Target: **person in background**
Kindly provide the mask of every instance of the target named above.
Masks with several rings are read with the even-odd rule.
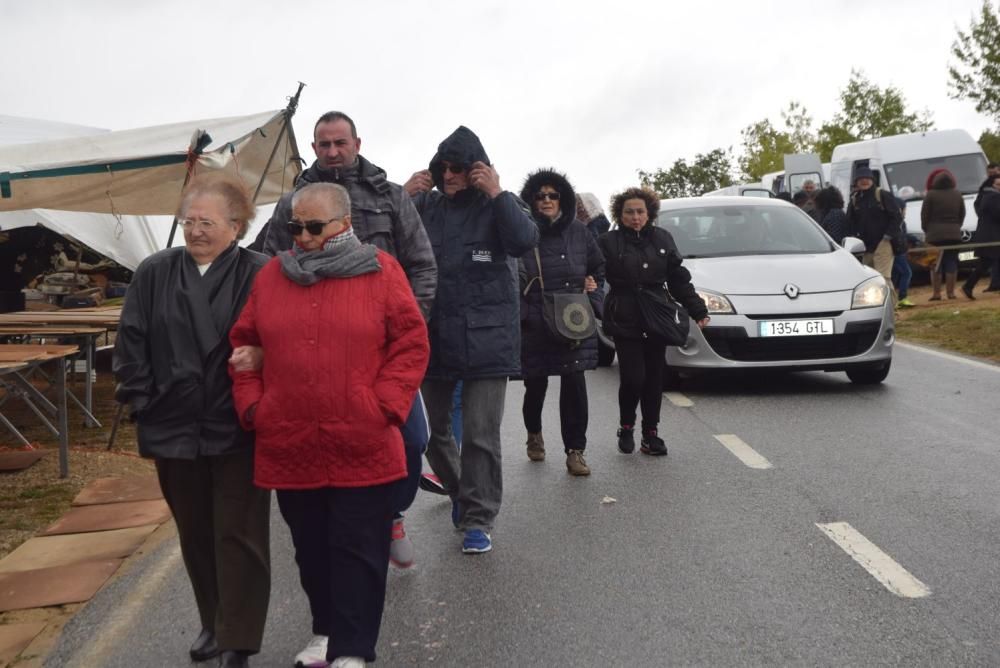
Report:
[[[427,459],[453,500],[452,522],[463,531],[462,553],[477,554],[492,550],[491,532],[502,502],[502,479],[500,427],[508,378],[520,374],[520,340],[517,259],[537,245],[540,234],[527,206],[516,195],[503,189],[478,136],[462,125],[440,143],[428,169],[415,172],[405,185],[422,217],[438,264],[438,289],[429,323],[432,356],[422,388],[431,430]],[[452,424],[455,386],[462,381],[462,446],[460,451],[453,437]]]
[[[892,271],[892,280],[898,295],[897,307],[910,308],[916,305],[908,297],[908,289],[913,276],[907,253],[908,245],[902,252],[895,254]],[[906,211],[907,201],[902,197],[896,197],[902,221],[901,228],[904,239],[908,239],[906,227]],[[910,186],[906,186],[900,191],[902,192]]]
[[[591,193],[577,193],[576,213],[577,219],[584,223],[596,239],[602,234],[606,232],[610,229],[610,222],[605,215],[602,207],[597,197]]]
[[[927,178],[926,193],[921,210],[921,222],[927,244],[935,246],[948,246],[961,244],[961,230],[965,217],[965,209],[964,198],[956,186],[955,178],[948,170],[941,168],[931,172]],[[928,300],[935,301],[941,300],[942,276],[944,281],[945,293],[948,299],[956,299],[955,290],[958,267],[958,250],[945,250],[942,254],[939,270],[931,272],[932,295]]]
[[[245,428],[257,432],[253,480],[259,487],[276,490],[277,504],[292,536],[301,584],[310,605],[313,638],[295,658],[295,665],[363,668],[366,661],[374,661],[385,596],[396,486],[407,480],[407,462],[400,427],[408,417],[426,367],[429,347],[425,322],[403,270],[391,254],[359,240],[353,232],[350,199],[346,188],[332,183],[312,183],[297,190],[291,200],[292,215],[286,225],[297,246],[280,254],[262,269],[230,337],[234,352],[231,371],[236,412]],[[261,368],[240,358],[247,348],[261,348],[264,362]]]
[[[981,191],[982,196],[979,201],[977,230],[973,238],[973,242],[980,243],[1000,242],[1000,169],[993,178],[990,185]],[[973,290],[980,279],[990,270],[993,281],[1000,281],[1000,246],[993,246],[976,249],[977,262],[972,272],[962,286],[962,290],[967,298],[974,299]],[[987,291],[996,290],[991,280],[991,284]]]
[[[703,329],[709,322],[707,307],[695,290],[672,237],[668,231],[655,225],[660,199],[649,189],[633,187],[616,194],[612,201],[612,218],[618,227],[600,237],[598,244],[606,260],[606,275],[610,290],[605,300],[603,326],[614,338],[619,361],[620,384],[618,393],[620,424],[617,434],[619,451],[630,455],[635,449],[634,430],[637,406],[642,410],[641,453],[655,456],[668,454],[665,442],[658,434],[663,387],[662,382],[666,343],[660,336],[646,331],[638,305],[637,288],[641,286],[659,289],[666,285],[673,298],[686,308],[692,320]]]
[[[865,252],[862,258],[863,264],[872,267],[881,274],[891,289],[891,274],[894,256],[905,246],[901,231],[901,218],[894,196],[875,186],[874,174],[866,165],[856,171],[854,179],[855,190],[851,195],[846,214],[849,235],[859,237],[865,243]],[[896,294],[893,289],[893,300]]]
[[[974,210],[978,216],[980,213],[980,207],[984,193],[988,189],[992,188],[993,182],[996,176],[1000,176],[1000,164],[991,162],[987,166],[987,173],[986,178],[980,186],[973,204]]]
[[[847,234],[848,229],[846,215],[844,211],[844,199],[839,189],[831,185],[818,191],[815,198],[816,210],[819,219],[819,223],[824,230],[839,245],[843,243],[843,239]]]
[[[163,250],[148,257],[137,268],[126,295],[114,351],[113,369],[119,383],[115,398],[129,406],[137,423],[139,454],[154,459],[162,493],[174,517],[184,562],[195,596],[202,629],[189,651],[192,661],[203,662],[218,656],[221,666],[245,666],[261,645],[270,594],[269,528],[270,524],[270,492],[253,485],[254,436],[240,425],[234,404],[227,364],[232,352],[228,335],[251,290],[255,277],[268,260],[264,255],[238,247],[237,240],[244,236],[255,211],[250,197],[241,183],[222,177],[195,177],[184,190],[177,215],[186,246]]]
[[[775,198],[791,203],[793,203],[792,194],[785,191],[783,191],[776,194]]]
[[[421,220],[409,197],[400,185],[388,180],[385,171],[360,154],[361,141],[354,121],[344,112],[330,111],[321,115],[314,125],[313,150],[317,160],[297,178],[294,190],[280,199],[271,218],[260,232],[255,242],[265,254],[273,256],[294,246],[293,237],[286,228],[292,214],[291,201],[295,191],[311,183],[336,183],[347,189],[351,199],[352,229],[360,241],[371,244],[392,255],[404,269],[415,297],[425,317],[429,315],[437,284],[437,269],[434,255]],[[415,562],[414,544],[405,531],[403,514],[413,502],[420,482],[422,459],[428,440],[428,428],[422,400],[418,394],[405,423],[401,427],[407,455],[408,475],[407,483],[397,486],[390,558],[394,566],[407,569]]]
[[[588,402],[585,372],[598,366],[597,334],[572,346],[564,341],[556,341],[549,332],[543,313],[545,306],[541,282],[545,282],[547,292],[587,292],[595,315],[601,314],[605,261],[594,237],[582,222],[574,217],[578,209],[576,195],[566,176],[552,170],[540,170],[528,175],[521,192],[521,199],[531,203],[531,211],[540,233],[537,256],[529,253],[521,259],[521,374],[525,386],[522,413],[527,434],[527,457],[533,461],[544,461],[545,451],[542,429],[542,411],[550,376],[560,376],[559,413],[562,440],[568,473],[575,476],[588,476],[591,472],[584,457],[587,442]]]

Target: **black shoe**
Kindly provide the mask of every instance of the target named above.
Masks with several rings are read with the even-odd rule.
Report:
[[[620,427],[617,432],[618,440],[618,447],[619,451],[625,454],[633,454],[635,447],[634,434],[634,430],[631,428]]]
[[[249,666],[248,655],[243,652],[235,650],[224,650],[219,656],[219,660],[218,665],[223,668],[244,668]]]
[[[640,450],[643,454],[654,456],[662,456],[667,455],[667,449],[663,440],[659,438],[656,431],[644,431],[641,441]]]
[[[202,662],[207,661],[219,655],[220,651],[217,644],[216,638],[213,632],[207,629],[203,629],[192,645],[189,652],[192,660],[196,662]]]
[[[421,474],[418,485],[421,490],[440,495],[448,495],[448,491],[438,477],[433,474]]]
[[[975,297],[973,295],[973,288],[967,284],[962,284],[961,290],[966,297],[971,300],[975,300]]]

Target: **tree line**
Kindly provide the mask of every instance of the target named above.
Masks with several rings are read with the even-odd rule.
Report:
[[[735,155],[732,146],[698,154],[691,160],[677,159],[669,168],[638,172],[642,185],[652,188],[663,198],[699,196],[707,192],[740,182],[757,182],[764,174],[783,170],[783,155],[795,153],[817,153],[822,162],[828,162],[835,147],[840,144],[886,136],[935,129],[931,111],[909,109],[902,91],[893,86],[880,87],[869,79],[862,70],[852,70],[849,81],[839,92],[840,109],[831,118],[815,127],[813,118],[801,102],[793,100],[780,112],[780,123],[766,118],[746,126],[741,132],[740,152]],[[958,29],[950,52],[954,60],[948,67],[948,93],[951,98],[974,101],[977,111],[996,121],[996,129],[982,132],[979,142],[990,161],[1000,163],[1000,5],[994,10],[989,0],[984,0],[979,14],[973,17],[967,30]]]

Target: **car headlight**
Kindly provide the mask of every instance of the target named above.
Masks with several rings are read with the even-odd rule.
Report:
[[[729,300],[723,295],[705,290],[697,290],[697,293],[705,303],[709,314],[734,314],[735,310]]]
[[[856,287],[853,292],[852,309],[879,307],[883,305],[888,295],[888,287],[883,277],[879,276],[868,279]]]

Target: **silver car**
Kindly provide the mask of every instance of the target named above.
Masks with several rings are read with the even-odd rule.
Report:
[[[668,380],[673,381],[677,375],[707,370],[781,368],[796,370],[845,371],[852,382],[866,384],[881,383],[888,375],[895,336],[893,306],[889,287],[879,273],[861,264],[855,256],[865,250],[860,239],[846,238],[843,247],[836,245],[817,223],[798,208],[781,200],[740,197],[704,197],[663,201],[656,224],[671,232],[692,276],[693,284],[708,306],[711,322],[703,331],[693,324],[686,346],[667,348]]]

